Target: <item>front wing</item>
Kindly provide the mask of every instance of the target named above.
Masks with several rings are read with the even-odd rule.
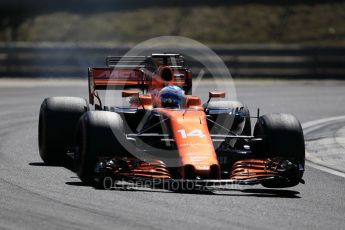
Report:
[[[97,165],[95,171],[95,180],[99,186],[108,189],[115,188],[118,181],[119,182],[125,182],[135,186],[166,189],[171,190],[181,190],[212,189],[210,190],[220,189],[225,186],[246,185],[254,185],[261,184],[264,182],[278,180],[285,180],[288,182],[289,175],[304,170],[298,165],[293,164],[287,160],[277,159],[252,159],[239,161],[234,164],[229,179],[205,179],[201,178],[191,179],[177,179],[172,177],[168,169],[164,163],[160,161],[150,162],[145,162],[134,160],[112,159],[110,160],[100,160]]]

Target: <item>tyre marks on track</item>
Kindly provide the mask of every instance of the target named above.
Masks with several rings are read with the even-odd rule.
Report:
[[[310,166],[329,173],[339,176],[345,177],[345,116],[340,116],[338,117],[334,117],[322,119],[305,123],[302,125],[304,130],[306,146],[306,156]]]

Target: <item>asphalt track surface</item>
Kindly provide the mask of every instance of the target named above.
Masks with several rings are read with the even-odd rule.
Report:
[[[72,86],[65,83],[26,83],[26,87],[18,87],[14,84],[0,82],[0,229],[345,229],[345,179],[307,166],[304,178],[307,184],[287,189],[267,189],[260,186],[235,187],[231,190],[208,193],[187,194],[156,190],[138,189],[124,191],[120,190],[104,191],[82,185],[74,173],[64,167],[53,167],[44,165],[39,157],[37,143],[37,129],[39,106],[45,97],[62,95],[87,97],[87,85],[77,83]],[[303,122],[345,114],[345,84],[341,82],[301,82],[297,83],[281,82],[243,82],[237,86],[238,98],[247,103],[254,115],[256,106],[261,107],[261,113],[280,112],[289,112],[294,114]],[[201,85],[202,89],[208,91],[207,86]]]

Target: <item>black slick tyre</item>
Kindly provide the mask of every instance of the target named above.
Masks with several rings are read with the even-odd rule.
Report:
[[[39,152],[42,159],[45,163],[54,165],[59,164],[64,164],[66,160],[66,152],[73,149],[74,137],[75,128],[81,115],[89,110],[88,104],[86,100],[82,98],[72,97],[52,97],[44,99],[42,103],[40,109],[39,117],[38,138]]]
[[[295,116],[288,114],[277,113],[279,114],[270,114],[261,116],[256,123],[254,130],[254,136],[263,139],[261,143],[256,146],[253,150],[257,157],[266,158],[283,158],[302,166],[304,170],[305,158],[305,147],[303,131],[300,123]],[[268,181],[263,183],[263,186],[272,188],[279,187],[291,187],[296,185],[300,182],[303,175],[303,171],[300,172],[290,177],[288,182],[284,181]]]
[[[122,157],[128,157],[129,155],[127,151],[121,143],[126,143],[125,132],[123,121],[120,115],[114,112],[102,111],[91,111],[86,113],[80,118],[76,136],[76,151],[78,162],[77,174],[83,183],[89,184],[94,182],[94,177],[97,160],[101,158]]]

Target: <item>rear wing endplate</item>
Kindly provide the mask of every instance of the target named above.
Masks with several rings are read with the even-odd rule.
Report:
[[[149,83],[143,70],[139,69],[131,68],[126,68],[116,69],[108,67],[102,68],[88,68],[89,92],[89,98],[90,104],[94,104],[94,94],[95,90],[117,89],[119,90],[131,88],[143,89],[141,90],[147,89]]]

